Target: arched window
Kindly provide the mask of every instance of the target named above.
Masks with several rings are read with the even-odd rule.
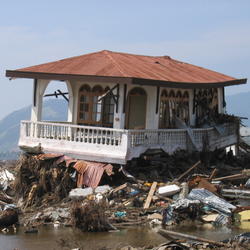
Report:
[[[159,128],[175,128],[175,122],[176,118],[178,118],[187,124],[189,123],[189,95],[187,91],[186,91],[182,94],[181,90],[176,92],[172,89],[167,96],[167,90],[163,90],[161,94],[160,103],[159,124]]]
[[[171,106],[170,100],[170,96],[173,97],[174,97],[174,92],[171,91],[168,98],[168,92],[165,90],[163,90],[161,94],[160,103],[160,110],[159,114],[160,118],[159,123],[159,128],[166,128],[170,127],[170,115],[171,117],[170,110],[170,104]]]
[[[87,124],[90,119],[90,110],[91,92],[91,88],[87,85],[86,84],[82,86],[79,91],[79,103],[78,122],[80,122],[85,121]]]
[[[103,125],[109,127],[113,127],[114,113],[115,104],[114,99],[111,93],[108,93],[104,99],[103,100],[103,118],[102,116]],[[107,88],[105,89],[105,93],[106,93],[111,89]]]
[[[109,90],[109,88],[105,88],[105,90],[99,85],[94,86],[91,90],[89,85],[86,84],[81,87],[79,91],[78,124],[90,125],[95,126],[104,126],[111,127],[113,126],[114,112],[114,101],[111,93],[106,94]]]
[[[201,125],[202,124],[208,120],[211,120],[218,112],[218,100],[217,89],[213,88],[209,89],[202,89],[197,93],[195,97],[196,103],[195,102],[196,114],[196,123],[197,125]]]

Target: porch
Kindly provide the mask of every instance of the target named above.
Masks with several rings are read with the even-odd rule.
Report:
[[[43,122],[33,121],[22,121],[20,132],[19,147],[24,150],[35,148],[35,147],[40,146],[43,152],[52,152],[63,153],[72,157],[85,160],[124,164],[133,158],[138,157],[148,149],[161,149],[170,154],[174,153],[177,149],[188,150],[196,150],[201,151],[205,141],[210,150],[218,148],[223,148],[237,143],[237,126],[230,123],[208,128],[182,129],[145,129],[143,130],[119,129],[89,126],[74,125],[70,123]]]

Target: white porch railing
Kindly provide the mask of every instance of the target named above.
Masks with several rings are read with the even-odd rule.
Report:
[[[202,150],[205,138],[207,137],[208,145],[210,149],[220,148],[235,144],[237,140],[236,126],[231,124],[223,125],[219,132],[216,128],[192,129],[191,132],[186,129],[168,129],[146,130],[128,130],[98,127],[84,126],[80,126],[69,124],[43,122],[21,121],[21,131],[19,143],[19,147],[36,147],[39,143],[44,151],[52,152],[67,153],[82,159],[125,164],[126,161],[138,156],[142,153],[151,148],[161,148],[167,152],[172,153],[178,149],[191,150]]]
[[[127,132],[125,130],[113,129],[98,127],[84,126],[80,126],[68,124],[56,123],[47,122],[43,122],[21,121],[21,135],[28,137],[34,138],[38,138],[52,140],[61,140],[75,142],[79,142],[89,144],[96,144],[117,146],[121,145],[122,134]]]

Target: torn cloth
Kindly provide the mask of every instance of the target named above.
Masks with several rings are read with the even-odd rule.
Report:
[[[94,188],[97,187],[100,181],[104,171],[109,175],[113,175],[113,166],[110,164],[99,163],[95,162],[81,161],[77,161],[73,167],[77,170],[78,175],[77,180],[77,187],[81,187],[84,185]]]
[[[82,161],[78,160],[80,161],[77,161],[73,167],[75,169],[76,169],[78,175],[77,180],[77,187],[82,187],[84,180],[83,181],[84,174],[88,167],[86,162]]]
[[[73,159],[70,157],[63,155],[56,161],[57,166],[58,165],[63,162],[65,162],[67,168],[68,167],[69,167],[70,164],[73,163],[77,162],[77,160]]]

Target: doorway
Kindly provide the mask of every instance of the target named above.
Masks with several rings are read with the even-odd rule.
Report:
[[[141,88],[134,88],[129,92],[128,97],[128,104],[126,126],[129,129],[145,129],[146,117],[147,96],[146,92]]]

